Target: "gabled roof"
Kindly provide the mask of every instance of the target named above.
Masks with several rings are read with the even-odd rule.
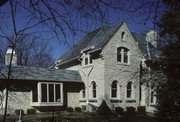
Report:
[[[39,68],[35,67],[19,66],[13,66],[11,72],[11,79],[26,80],[43,81],[53,81],[70,82],[82,82],[82,79],[79,73],[79,71],[66,70],[56,69]],[[6,67],[1,70],[0,79],[7,79],[8,73],[8,67]]]
[[[83,38],[74,46],[68,50],[65,54],[58,59],[57,65],[61,65],[70,61],[77,59],[81,56],[81,50],[82,50],[88,47],[93,46],[95,47],[89,51],[89,53],[97,51],[102,49],[104,46],[115,33],[118,29],[123,23],[120,23],[120,24],[113,26],[105,25],[91,32],[90,32]],[[155,58],[156,56],[157,51],[151,44],[147,43],[145,35],[139,35],[133,32],[132,31],[132,35],[134,39],[138,44],[139,48],[144,56],[148,59],[151,58]],[[148,56],[148,52],[151,53],[151,57]],[[147,44],[149,48],[148,50],[147,48]],[[151,51],[148,51],[149,50]]]
[[[96,51],[100,50],[106,43],[114,34],[118,28],[123,24],[121,23],[115,26],[113,26],[105,25],[91,32],[90,32],[75,45],[71,48],[62,56],[57,60],[60,61],[59,64],[62,64],[71,60],[79,58],[81,55],[81,50],[88,47],[93,46],[95,47],[92,49],[91,49],[90,53]]]

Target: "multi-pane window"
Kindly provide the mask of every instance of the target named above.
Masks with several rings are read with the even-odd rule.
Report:
[[[62,102],[61,99],[61,84],[56,84],[46,83],[42,83],[40,87],[41,87],[41,102]]]
[[[122,63],[129,63],[129,50],[127,48],[123,47],[119,47],[118,49],[117,47],[117,61],[118,61]]]
[[[111,90],[111,96],[112,98],[116,98],[117,96],[117,81],[113,81],[112,83]]]
[[[127,85],[127,98],[132,98],[132,82],[128,82]]]
[[[92,97],[95,98],[96,98],[96,84],[93,80],[92,85]]]

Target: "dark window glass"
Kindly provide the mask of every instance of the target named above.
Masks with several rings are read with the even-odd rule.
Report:
[[[111,96],[113,97],[117,97],[117,81],[113,81],[112,84],[112,92]]]
[[[125,49],[124,47],[124,63],[128,63],[128,49]]]
[[[96,83],[94,81],[92,84],[92,88],[93,92],[92,90],[93,94],[93,98],[96,98]]]
[[[89,59],[91,65],[92,63],[92,57],[90,55]]]
[[[120,61],[121,63],[121,58],[122,54],[121,56],[121,50],[123,49],[119,48],[117,50],[117,61]]]
[[[132,96],[132,83],[130,82],[128,82],[127,87],[127,98],[131,98]]]
[[[152,90],[151,95],[151,103],[154,103],[154,92]]]
[[[34,86],[32,90],[32,102],[38,102],[37,87],[38,86]]]
[[[61,98],[60,93],[61,92],[60,89],[60,84],[56,84],[55,86],[55,90],[56,94],[55,92],[56,96],[56,102],[61,102]]]
[[[85,60],[85,65],[88,65],[88,57],[86,57]]]
[[[41,101],[43,102],[47,102],[47,84],[41,84]]]
[[[54,84],[49,84],[49,102],[54,102]]]

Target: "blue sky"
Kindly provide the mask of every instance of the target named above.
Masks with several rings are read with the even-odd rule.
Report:
[[[74,27],[78,27],[84,30],[86,32],[78,32],[77,35],[73,36],[66,27],[67,26],[63,26],[64,28],[64,32],[66,33],[66,37],[67,43],[64,43],[65,38],[64,40],[62,33],[58,33],[59,39],[56,38],[52,32],[49,32],[49,29],[45,26],[38,26],[27,31],[26,33],[32,33],[32,34],[40,36],[39,41],[48,41],[49,45],[53,49],[52,54],[53,58],[56,59],[58,58],[66,51],[84,36],[86,33],[91,31],[103,25],[108,23],[109,24],[114,25],[124,21],[127,25],[131,31],[139,33],[144,33],[148,31],[149,30],[154,28],[154,24],[153,23],[154,19],[152,19],[155,15],[155,10],[157,9],[156,5],[158,0],[145,0],[142,2],[146,3],[147,2],[151,2],[151,6],[147,6],[148,8],[149,9],[144,9],[140,10],[136,13],[137,12],[126,12],[122,10],[105,9],[103,8],[105,16],[104,22],[100,22],[91,18],[87,19],[82,17],[76,12],[72,12],[68,20],[72,22]],[[0,14],[0,25],[3,30],[6,34],[7,35],[11,35],[13,34],[12,21],[10,14],[8,14],[10,7],[9,3],[8,2],[7,4],[0,8],[0,12],[8,12],[6,13]],[[23,11],[22,9],[17,9],[18,13],[16,16],[16,24],[17,30],[21,30],[26,25],[28,20],[27,19],[29,15],[27,11]],[[126,6],[127,10],[131,10],[131,8],[137,4],[141,4],[138,2],[143,0],[134,0],[135,2],[129,4],[128,1],[133,1],[131,0],[124,0],[124,3],[120,3]],[[157,20],[162,12],[163,8],[163,7],[159,5],[158,9]],[[28,24],[36,23],[38,21],[35,21],[33,17],[32,19]],[[62,13],[66,11],[61,8],[58,8],[58,11],[62,12]],[[42,10],[46,11],[43,6],[42,5]],[[59,6],[53,5],[54,8]],[[144,4],[144,8],[146,8],[146,4]],[[72,8],[68,8],[70,12]],[[2,30],[1,32],[0,30],[0,34],[3,34]],[[88,21],[89,24],[84,24]],[[148,13],[150,9],[151,11],[152,12]]]

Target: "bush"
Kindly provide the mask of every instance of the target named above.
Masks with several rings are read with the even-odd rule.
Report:
[[[138,112],[141,113],[145,113],[146,111],[146,107],[144,106],[138,106],[137,109]]]
[[[21,111],[21,115],[24,115],[24,110],[20,109],[16,109],[14,112],[17,114],[15,115],[20,115],[20,111]]]
[[[27,109],[27,114],[35,114],[36,113],[36,109],[30,108],[32,109]]]
[[[116,107],[115,110],[116,113],[122,115],[124,113],[124,109],[121,107]]]
[[[98,109],[97,113],[100,115],[107,116],[113,113],[111,111],[110,109],[106,103],[104,99]]]
[[[75,107],[75,111],[80,112],[81,112],[81,107]]]
[[[128,114],[132,114],[135,113],[136,108],[131,106],[127,106],[129,107],[126,107],[126,111]]]
[[[66,110],[68,112],[73,112],[73,108],[71,107],[67,107]]]

